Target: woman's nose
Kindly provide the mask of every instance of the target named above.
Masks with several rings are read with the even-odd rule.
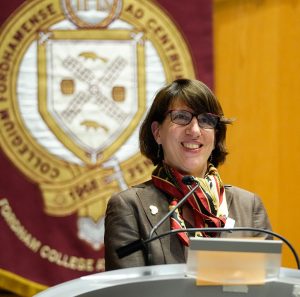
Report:
[[[198,123],[198,121],[196,117],[197,116],[194,116],[191,121],[187,126],[187,130],[186,130],[188,134],[197,135],[201,135],[201,129]]]

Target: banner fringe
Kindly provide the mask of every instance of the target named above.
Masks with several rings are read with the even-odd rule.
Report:
[[[0,268],[0,288],[19,295],[23,297],[31,297],[36,294],[48,288],[47,286],[34,282],[13,273]]]

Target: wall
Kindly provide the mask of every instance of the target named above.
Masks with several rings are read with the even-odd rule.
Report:
[[[236,118],[234,124],[229,127],[227,142],[230,154],[225,165],[220,168],[224,182],[241,186],[257,193],[261,196],[268,211],[274,231],[284,236],[290,241],[300,255],[300,239],[299,235],[300,223],[298,216],[300,209],[299,181],[300,177],[299,163],[300,142],[299,123],[300,97],[299,93],[300,79],[299,71],[300,67],[300,0],[214,0],[214,39],[215,73],[215,91],[223,105],[226,116]],[[296,267],[293,255],[288,248],[284,245],[283,267]]]

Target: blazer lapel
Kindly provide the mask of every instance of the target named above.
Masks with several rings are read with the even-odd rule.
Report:
[[[169,203],[167,198],[161,191],[156,188],[151,184],[150,186],[145,186],[136,192],[140,200],[141,204],[148,219],[152,228],[168,213],[169,209]],[[181,244],[178,238],[173,236],[168,235],[159,239],[163,255],[166,264],[176,263],[179,261],[176,259],[184,259],[184,249]],[[156,230],[153,235],[159,235],[170,231],[170,220],[168,217]],[[157,208],[157,212],[152,210]],[[149,230],[149,236],[151,231]]]
[[[229,208],[230,209],[233,198],[233,196],[232,192],[227,189],[231,187],[230,185],[225,185],[225,189],[226,201],[228,209],[228,213],[229,212]]]
[[[145,187],[138,191],[137,194],[143,207],[145,213],[150,223],[152,228],[164,217],[169,210],[169,204],[167,199],[165,195],[153,186]],[[170,224],[168,219],[157,229],[156,234],[157,235],[161,234],[170,230]]]

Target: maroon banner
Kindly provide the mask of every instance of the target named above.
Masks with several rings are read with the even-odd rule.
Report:
[[[184,2],[169,0],[150,1],[132,0],[114,0],[110,6],[106,1],[62,1],[42,0],[20,1],[15,0],[7,2],[0,12],[1,29],[0,62],[0,231],[1,250],[0,257],[0,287],[27,297],[50,286],[85,275],[104,271],[103,225],[106,203],[113,193],[148,179],[153,168],[149,161],[143,158],[138,151],[137,138],[139,125],[157,90],[166,83],[180,77],[198,78],[213,88],[212,41],[212,5],[210,0],[188,0]]]

